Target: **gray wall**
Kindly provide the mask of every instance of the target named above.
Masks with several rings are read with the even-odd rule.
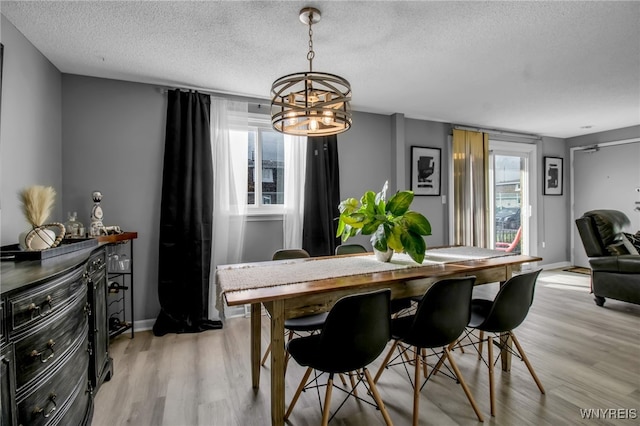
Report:
[[[64,191],[63,204],[65,211],[77,211],[79,220],[87,226],[90,222],[90,211],[93,204],[91,194],[94,189],[103,192],[102,206],[105,225],[118,225],[124,230],[138,232],[138,239],[134,241],[134,256],[135,316],[137,320],[155,318],[160,310],[157,293],[158,241],[166,107],[167,96],[154,86],[127,82],[64,74],[62,78],[63,93],[62,100],[63,165],[62,178]]]
[[[29,227],[20,209],[20,203],[17,195],[23,188],[33,185],[53,186],[57,192],[56,203],[49,220],[63,222],[68,218],[63,213],[62,201],[63,190],[62,179],[61,94],[61,73],[1,14],[0,39],[4,46],[4,53],[0,131],[0,238],[2,246],[16,243],[18,234]]]
[[[412,205],[412,209],[418,211],[426,216],[432,227],[432,235],[426,238],[427,246],[430,247],[448,244],[449,239],[448,232],[448,204],[443,204],[442,196],[448,196],[448,186],[449,166],[447,156],[449,150],[448,143],[448,137],[451,133],[451,124],[419,120],[405,119],[405,143],[404,156],[406,190],[411,188],[411,146],[417,146],[437,148],[441,148],[441,181],[440,196],[416,196]]]
[[[615,141],[639,138],[640,136],[640,125],[638,126],[634,126],[608,131],[595,133],[571,138],[566,139],[566,152],[565,152],[567,159],[569,156],[569,149],[575,147],[589,146],[594,144]]]
[[[565,154],[565,146],[562,139],[544,137],[538,145],[538,175],[539,179],[538,188],[538,212],[537,221],[538,240],[537,255],[544,259],[543,264],[554,264],[568,261],[570,248],[570,230],[568,225],[569,205],[570,174],[568,172],[568,158]],[[545,156],[564,157],[563,170],[564,183],[562,196],[555,196],[543,195],[544,164],[543,160]]]

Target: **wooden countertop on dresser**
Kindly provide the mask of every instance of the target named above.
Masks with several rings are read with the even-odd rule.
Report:
[[[97,246],[42,260],[21,261],[5,260],[1,261],[0,286],[0,294],[2,295],[37,284],[43,281],[65,272],[72,270],[85,262],[93,251],[101,246]]]

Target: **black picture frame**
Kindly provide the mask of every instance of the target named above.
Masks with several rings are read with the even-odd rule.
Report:
[[[442,173],[441,160],[441,149],[431,147],[411,146],[411,189],[416,196],[440,196],[441,188],[441,177]]]
[[[546,156],[545,155],[544,160],[543,187],[544,189],[543,195],[559,196],[563,195],[563,158]]]

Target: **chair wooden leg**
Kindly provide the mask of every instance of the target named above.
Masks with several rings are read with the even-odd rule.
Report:
[[[372,394],[375,401],[382,414],[387,426],[393,426],[393,422],[392,422],[383,402],[378,392],[375,384],[371,377],[370,373],[369,373],[368,369],[364,368],[363,372],[368,383]]]
[[[420,360],[419,351],[417,347],[414,356],[415,367],[414,374],[414,390],[413,413],[413,426],[419,426],[419,405],[420,383]]]
[[[288,409],[284,417],[285,421],[289,417],[300,395],[303,390],[308,379],[313,369],[309,367],[306,371],[292,399]]]
[[[519,353],[538,387],[541,393],[545,395],[545,391],[539,379],[533,369],[518,340],[513,332],[509,332],[510,335]]]
[[[374,383],[378,383],[377,382],[386,366],[391,358],[391,357],[399,342],[396,340],[394,340],[392,346],[388,352],[384,360],[378,370],[374,378]]]
[[[271,351],[271,344],[270,342],[261,361],[261,366],[264,366],[269,355]]]
[[[409,356],[408,350],[405,350],[405,347],[401,344],[398,345],[405,351],[403,351],[403,355],[407,363],[412,364],[413,364],[413,361]]]
[[[482,422],[484,421],[483,417],[467,385],[462,376],[457,364],[451,355],[448,347],[444,348],[445,355],[450,364],[468,399],[474,410],[479,421]]]
[[[494,382],[494,375],[493,352],[493,339],[490,335],[487,339],[488,359],[489,378],[490,408],[491,416],[495,416],[495,405]]]
[[[331,397],[333,386],[333,374],[330,374],[328,379],[324,403],[322,421],[322,426],[327,426],[330,413],[330,407]]]
[[[423,366],[423,370],[424,378],[427,378],[428,374],[427,356],[427,352],[426,348],[422,348],[421,351],[422,360]]]
[[[265,352],[261,361],[261,366],[264,366],[269,355],[271,351],[271,344],[270,342]],[[294,334],[293,331],[289,330],[288,336],[288,340],[292,339]],[[289,357],[287,353],[287,357],[285,359],[285,373]]]
[[[433,369],[433,375],[436,375],[441,367],[444,361],[445,355],[441,356],[436,364]],[[447,347],[450,351],[454,349],[453,348],[457,343],[458,342],[453,342]]]
[[[348,373],[351,385],[353,391],[353,395],[357,397],[358,396],[356,386],[356,382],[354,378],[354,374],[357,374],[357,371],[356,373],[352,372],[350,372]],[[345,385],[346,387],[346,384]]]
[[[478,360],[481,360],[482,358],[482,349],[484,337],[484,333],[483,331],[479,331],[479,335],[478,354]]]
[[[284,370],[286,374],[288,363],[288,362],[291,356],[289,355],[288,351],[286,351],[285,355]],[[288,334],[288,341],[292,340],[294,336],[294,332],[290,330]]]

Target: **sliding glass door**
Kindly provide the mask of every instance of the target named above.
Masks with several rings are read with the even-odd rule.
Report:
[[[494,141],[490,140],[489,145],[489,179],[491,226],[491,232],[490,241],[491,247],[513,253],[530,254],[536,243],[532,228],[531,213],[536,211],[535,206],[536,183],[535,170],[536,146],[532,144]]]

